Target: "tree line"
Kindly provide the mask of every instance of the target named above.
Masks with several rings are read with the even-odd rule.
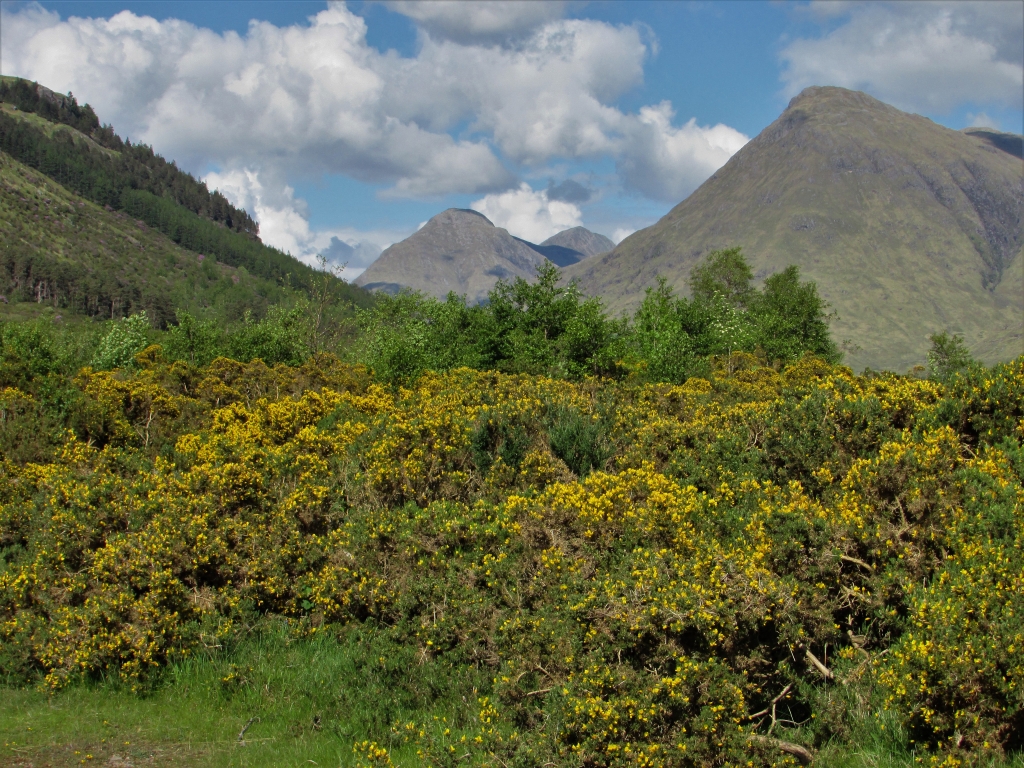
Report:
[[[260,242],[257,225],[245,211],[235,208],[218,192],[210,192],[204,184],[153,152],[152,147],[123,141],[106,126],[101,128],[90,106],[80,107],[72,95],[60,96],[27,81],[9,79],[0,82],[0,100],[59,124],[69,126],[94,139],[104,150],[63,129],[48,133],[39,126],[0,111],[0,149],[22,163],[42,173],[73,192],[97,204],[126,213],[160,232],[182,247],[233,267],[245,267],[253,276],[308,292],[315,281],[314,270],[290,255]],[[339,286],[347,301],[363,306],[373,301],[366,292],[353,286]]]
[[[122,140],[109,125],[101,125],[90,105],[79,106],[73,94],[56,94],[33,82],[12,79],[0,82],[0,102],[10,103],[20,111],[37,114],[48,121],[73,128],[117,155],[92,151],[86,142],[76,142],[68,132],[55,131],[51,137],[24,122],[6,115],[0,125],[0,147],[19,160],[40,170],[61,183],[95,202],[116,207],[122,189],[129,188],[147,191],[155,195],[168,198],[190,211],[239,233],[258,239],[258,225],[246,211],[234,207],[217,191],[210,192],[206,185],[154,152],[150,146]]]
[[[648,293],[632,317],[610,318],[596,298],[584,298],[574,284],[560,285],[560,273],[552,264],[542,268],[537,282],[499,282],[485,303],[473,307],[452,293],[443,301],[410,292],[380,297],[374,306],[358,313],[362,334],[361,356],[384,381],[407,381],[425,370],[443,371],[462,366],[514,373],[539,374],[575,379],[591,375],[616,377],[630,374],[649,381],[681,382],[692,376],[708,375],[713,358],[752,352],[771,362],[788,362],[808,352],[834,364],[842,357],[828,330],[827,306],[813,282],[802,281],[795,265],[769,278],[759,291],[751,286],[753,274],[741,250],[736,248],[713,252],[692,270],[690,299],[676,294],[662,278]]]

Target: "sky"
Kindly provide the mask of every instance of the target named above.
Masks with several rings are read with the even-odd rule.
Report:
[[[1024,3],[1018,2],[676,1],[457,2],[386,0],[376,2],[61,0],[34,2],[0,2],[0,72],[36,81],[91,105],[123,137],[146,143],[256,217],[263,240],[313,264],[318,253],[346,266],[345,277],[354,278],[390,244],[410,235],[430,217],[449,207],[474,208],[517,236],[536,242],[578,224],[618,241],[669,212],[782,112],[791,98],[810,85],[832,85],[855,89],[954,129],[980,125],[1021,134],[1024,121]]]

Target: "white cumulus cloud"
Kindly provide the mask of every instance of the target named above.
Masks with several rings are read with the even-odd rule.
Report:
[[[616,228],[614,231],[610,239],[617,245],[627,237],[637,231],[635,228]]]
[[[392,0],[386,3],[387,7],[413,19],[429,34],[436,39],[447,39],[462,43],[504,43],[521,36],[547,21],[561,17],[568,3],[558,0],[539,2],[532,0],[489,0],[485,2],[468,2],[464,0]]]
[[[278,27],[265,22],[252,22],[245,37],[230,31],[220,35],[177,20],[158,21],[124,11],[108,19],[61,18],[34,5],[16,13],[2,13],[2,72],[35,79],[59,91],[72,90],[131,139],[146,141],[190,168],[210,164],[240,169],[258,163],[300,173],[342,173],[364,181],[393,184],[394,195],[431,195],[506,188],[514,179],[484,141],[456,140],[446,133],[422,128],[413,116],[401,117],[386,109],[385,57],[366,44],[365,22],[338,3],[311,18],[309,26]]]
[[[72,91],[131,140],[145,142],[186,168],[204,174],[211,166],[222,170],[207,177],[212,186],[231,186],[260,223],[264,238],[298,255],[307,254],[314,239],[301,201],[294,198],[288,185],[298,179],[336,173],[385,187],[383,197],[431,198],[454,193],[481,195],[488,205],[535,206],[535,213],[507,214],[533,234],[544,229],[544,221],[578,222],[577,206],[522,193],[516,168],[525,173],[555,159],[615,159],[625,186],[657,199],[678,202],[730,157],[747,138],[727,126],[700,127],[694,119],[679,125],[668,102],[628,113],[614,103],[643,82],[644,66],[654,44],[649,29],[564,17],[561,3],[395,3],[394,7],[422,26],[421,47],[413,57],[380,52],[366,42],[366,21],[335,2],[303,24],[283,27],[253,20],[245,34],[213,32],[176,19],[161,21],[124,11],[109,18],[66,18],[36,5],[0,8],[0,71],[40,81],[59,92]]]
[[[641,108],[639,118],[628,126],[630,136],[619,164],[620,172],[629,186],[641,190],[647,197],[678,202],[719,168],[749,140],[747,136],[723,124],[707,127],[698,126],[693,118],[677,129],[672,126],[673,110],[667,101],[655,106]]]
[[[1000,123],[986,114],[984,111],[976,114],[968,113],[966,118],[970,121],[968,127],[987,128],[993,129],[997,131],[1001,129]]]
[[[832,18],[840,17],[843,23],[820,38],[795,40],[782,50],[784,92],[791,97],[808,85],[832,85],[865,91],[904,110],[923,112],[946,112],[963,103],[999,103],[1012,108],[1022,106],[1024,91],[1024,5],[1017,0],[1006,2],[879,2],[812,5],[818,11],[827,7]]]
[[[260,172],[250,169],[208,173],[203,179],[209,187],[219,189],[233,205],[244,208],[252,212],[260,224],[260,235],[263,242],[286,252],[312,266],[318,265],[318,255],[323,255],[333,264],[346,266],[341,276],[348,280],[354,279],[390,245],[410,235],[412,231],[396,230],[362,230],[346,227],[314,231],[309,227],[307,207],[304,200],[294,197],[294,190],[285,184],[279,183],[264,184]]]
[[[497,226],[507,229],[510,234],[534,243],[539,243],[560,231],[582,225],[582,215],[580,209],[572,203],[548,198],[546,191],[534,191],[527,183],[522,183],[519,188],[498,194],[492,194],[472,203],[470,207],[483,214]]]

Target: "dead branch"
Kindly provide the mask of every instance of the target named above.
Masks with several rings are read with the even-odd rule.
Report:
[[[257,722],[260,722],[260,718],[257,716],[252,716],[241,730],[238,736],[237,740],[239,744],[244,744],[244,736],[247,731],[251,725]]]
[[[792,755],[803,765],[810,765],[813,760],[814,756],[812,752],[806,748],[799,745],[774,738],[757,734],[752,734],[748,737],[749,741],[774,747],[785,753]]]
[[[834,675],[831,670],[816,657],[809,649],[805,649],[805,656],[818,673],[825,679],[830,681],[834,680]]]
[[[864,655],[869,657],[870,656],[864,647],[867,641],[867,635],[855,635],[851,629],[847,629],[847,634],[852,646],[858,651]]]
[[[841,555],[840,560],[846,562],[856,565],[871,573],[875,572],[873,566],[866,562],[858,558],[845,555]]]
[[[772,699],[768,707],[756,713],[747,716],[745,719],[751,720],[766,716],[770,714],[772,722],[769,729],[770,734],[776,723],[776,709],[777,705],[788,693],[792,689],[792,684],[787,684],[781,692],[776,697]]]

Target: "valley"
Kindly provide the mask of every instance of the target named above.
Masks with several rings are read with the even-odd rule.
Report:
[[[954,132],[853,91],[813,87],[663,219],[618,243],[578,225],[533,244],[470,208],[446,208],[384,253],[350,285],[325,258],[315,268],[262,241],[254,218],[144,145],[125,142],[86,105],[30,82],[3,78],[0,132],[0,680],[0,764],[15,766],[251,766],[669,768],[823,766],[1020,768],[1024,743],[1024,305],[1019,137],[992,131]]]

